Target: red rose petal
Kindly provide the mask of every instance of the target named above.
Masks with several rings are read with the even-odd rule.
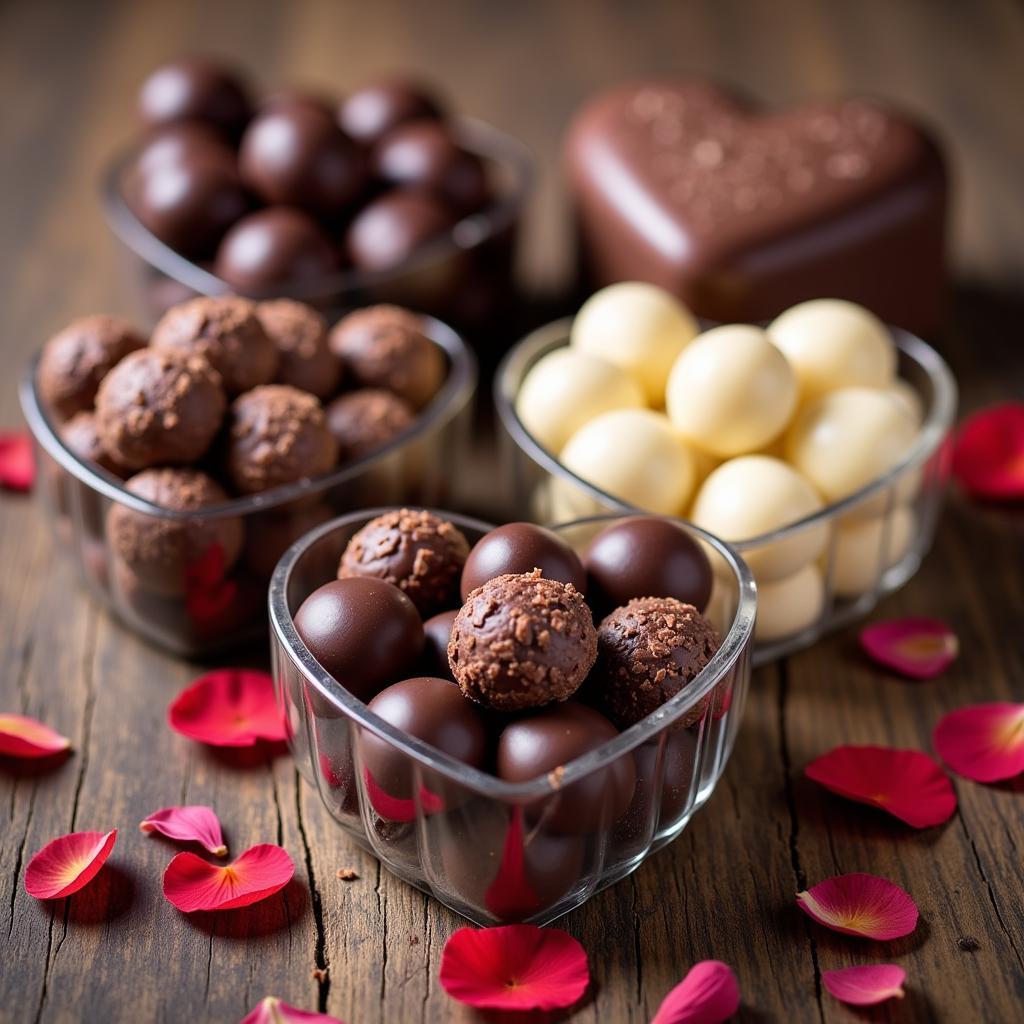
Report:
[[[41,900],[57,899],[69,896],[83,888],[96,876],[111,853],[117,837],[117,828],[105,833],[89,831],[69,834],[52,840],[32,857],[25,871],[24,886],[29,895]]]
[[[223,866],[209,863],[191,852],[178,853],[172,860],[164,873],[163,888],[165,899],[184,913],[234,909],[248,906],[269,897],[287,885],[294,875],[294,865],[288,853],[280,847],[272,844],[260,844],[249,849],[231,864]]]
[[[210,672],[198,679],[181,693],[170,706],[167,719],[174,730],[193,740],[215,746],[235,747],[252,746],[259,740],[282,741],[286,739],[286,723],[277,704],[272,677],[265,673],[242,669],[224,669]]]
[[[997,500],[1018,500],[1024,498],[1024,403],[1006,403],[983,410],[968,418],[962,425],[954,448],[952,468],[961,485],[968,493],[981,498]]]
[[[861,630],[860,643],[865,652],[875,661],[912,679],[923,680],[934,678],[946,669],[959,654],[959,643],[955,634],[944,622],[926,618],[910,618],[877,623]]]
[[[185,598],[186,610],[193,622],[202,623],[222,615],[231,605],[238,593],[238,584],[233,580],[225,579],[226,566],[223,545],[214,542],[204,552],[201,558],[186,568],[185,579],[186,594]]]
[[[897,750],[874,746],[840,746],[811,762],[805,769],[805,775],[840,796],[881,809],[916,828],[924,828],[940,824],[948,820],[956,810],[956,796],[949,779],[934,760],[922,752],[911,750]]]
[[[943,717],[934,731],[933,743],[940,757],[956,773],[973,781],[992,782],[1013,778],[1024,771],[1024,703],[995,702],[966,707],[952,712]]]
[[[343,1024],[340,1020],[332,1016],[298,1009],[273,996],[266,996],[239,1024]]]
[[[0,717],[0,755],[22,758],[41,758],[50,756],[70,749],[71,741],[44,724],[32,718],[15,714],[2,713]]]
[[[721,1024],[737,1012],[740,1002],[740,993],[734,973],[729,966],[719,961],[710,960],[699,962],[693,966],[681,982],[672,989],[662,1002],[651,1024]]]
[[[875,1005],[891,998],[904,998],[903,984],[906,978],[906,972],[895,964],[878,964],[874,965],[854,966],[839,970],[823,971],[822,982],[826,990],[837,999],[850,1005],[861,1006]]]
[[[393,797],[379,785],[368,770],[364,769],[364,782],[371,805],[382,818],[397,822],[410,822],[416,819],[416,803],[413,799]],[[443,799],[421,786],[419,791],[420,805],[425,813],[430,814],[444,810]]]
[[[171,839],[187,842],[197,842],[214,855],[221,857],[227,855],[227,847],[224,843],[221,825],[212,808],[201,804],[165,808],[154,812],[140,823],[140,830],[146,833],[156,832]]]
[[[476,1008],[523,1011],[530,1010],[553,1010],[570,1006],[581,998],[590,981],[586,954],[581,945],[567,933],[558,929],[544,929],[531,925],[509,925],[484,929],[463,928],[453,934],[444,947],[440,968],[440,984],[452,998]]]
[[[919,915],[917,908],[910,896],[902,889],[884,878],[864,873],[852,873],[827,879],[808,890],[797,894],[797,902],[801,909],[817,922],[840,933],[880,940],[889,940],[909,934],[915,929]]]
[[[31,442],[27,434],[20,432],[0,432],[0,488],[26,493],[32,489],[35,479],[35,465],[33,457]]]
[[[522,809],[517,807],[514,811],[503,845],[502,857],[497,874],[484,895],[485,906],[498,918],[526,917],[540,908],[541,902],[535,893],[526,876],[526,867],[523,843]]]

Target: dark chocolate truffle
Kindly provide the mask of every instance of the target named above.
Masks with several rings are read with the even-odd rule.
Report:
[[[344,99],[339,110],[339,124],[351,138],[370,146],[400,124],[422,118],[439,118],[441,113],[434,99],[417,84],[398,78],[391,78],[364,86]]]
[[[204,575],[209,570],[219,578],[238,559],[243,543],[243,524],[238,517],[184,520],[146,514],[116,503],[110,509],[107,522],[107,534],[112,551],[128,570],[152,593],[173,597],[187,592],[190,570],[202,564]],[[145,470],[129,479],[125,486],[128,491],[163,508],[181,511],[196,511],[228,502],[228,496],[214,480],[198,470],[161,468]]]
[[[453,211],[432,192],[421,188],[400,188],[388,192],[371,201],[352,220],[346,238],[346,250],[351,263],[360,270],[381,272],[394,269],[406,261],[423,245],[446,234],[457,220]]]
[[[234,153],[216,130],[200,122],[181,122],[171,124],[157,129],[146,138],[133,163],[133,174],[146,175],[165,165],[185,165],[199,161],[216,162],[233,168],[235,160]]]
[[[339,460],[343,462],[360,458],[382,447],[411,426],[416,415],[408,402],[391,392],[377,388],[362,388],[337,397],[327,408],[326,413],[329,428],[339,444]]]
[[[421,508],[389,511],[371,520],[350,539],[341,559],[338,571],[339,579],[357,576],[382,579],[398,587],[410,598],[422,615],[427,616],[442,608],[450,606],[458,600],[458,582],[470,547],[465,537],[451,522]]]
[[[427,671],[434,675],[454,681],[448,661],[447,651],[454,622],[459,612],[459,608],[437,613],[423,622],[425,640],[423,661]]]
[[[331,121],[335,121],[335,101],[318,90],[291,86],[278,90],[260,100],[258,106],[258,113],[262,114],[269,111],[297,107],[322,114]]]
[[[58,419],[68,419],[76,413],[92,409],[100,383],[104,377],[124,356],[144,346],[146,341],[129,322],[119,317],[101,314],[79,318],[51,338],[44,347],[37,371],[38,388],[44,403]]]
[[[289,299],[277,299],[260,303],[256,308],[256,314],[268,336],[274,341],[279,353],[277,382],[295,387],[313,394],[322,399],[331,396],[337,389],[341,373],[341,362],[330,349],[327,342],[327,324],[322,315],[309,306]]]
[[[127,355],[103,379],[96,397],[97,428],[104,448],[118,464],[128,469],[141,469],[156,465],[190,463],[202,457],[210,446],[224,419],[226,400],[220,376],[204,358],[144,347]]]
[[[636,783],[635,765],[630,752],[618,758],[613,763],[558,791],[560,787],[561,771],[568,763],[615,738],[619,734],[614,725],[598,712],[586,706],[571,701],[525,717],[506,726],[499,738],[497,750],[497,771],[500,778],[513,784],[547,775],[557,794],[542,799],[529,809],[533,816],[541,816],[546,827],[565,834],[583,834],[607,827],[628,809]]]
[[[469,594],[489,580],[501,575],[527,573],[539,568],[545,578],[572,585],[582,594],[586,593],[586,575],[578,557],[571,547],[553,531],[530,523],[516,522],[496,528],[481,538],[473,548],[466,562],[461,581],[461,595],[464,601]]]
[[[160,67],[150,74],[141,87],[138,100],[139,111],[143,121],[150,127],[174,122],[198,120],[214,125],[230,136],[237,135],[249,114],[249,102],[240,79],[227,69],[205,59],[193,57],[175,60]]]
[[[423,645],[422,623],[414,605],[398,588],[382,581],[363,577],[332,581],[320,587],[306,599],[295,614],[295,628],[303,642],[323,668],[358,699],[367,701],[384,687],[404,675],[418,661]]]
[[[216,255],[214,273],[238,291],[249,294],[266,295],[286,285],[292,286],[321,279],[336,272],[340,265],[337,251],[321,226],[303,211],[286,207],[269,207],[242,218],[225,235]]]
[[[707,556],[690,534],[672,522],[654,517],[639,516],[626,519],[607,528],[593,538],[583,557],[589,580],[589,598],[599,615],[639,597],[672,597],[694,606],[701,612],[707,607],[712,587],[712,569]]]
[[[125,471],[110,456],[104,447],[98,433],[95,414],[90,411],[83,411],[76,414],[59,428],[59,437],[66,447],[81,460],[88,463],[93,463],[108,472],[120,477],[125,476]]]
[[[327,473],[337,465],[337,444],[327,427],[323,409],[315,396],[284,385],[268,385],[255,388],[237,397],[230,408],[226,461],[228,475],[235,488],[243,494],[255,493]]]
[[[278,368],[278,348],[260,323],[254,302],[237,296],[207,297],[201,296],[172,308],[160,320],[154,329],[150,344],[153,349],[202,356],[219,373],[228,394],[237,394],[273,380]]]
[[[339,213],[352,203],[361,191],[366,180],[366,168],[364,156],[331,118],[309,105],[293,104],[274,106],[254,118],[245,130],[239,148],[239,171],[246,186],[267,203],[300,207],[316,215],[331,216]]]
[[[507,711],[536,707],[570,697],[580,686],[594,663],[597,648],[596,634],[590,609],[574,586],[543,578],[539,570],[527,574],[498,576],[470,594],[454,624],[448,653],[452,673],[466,696],[486,706]]]
[[[424,335],[422,319],[414,314],[395,306],[377,305],[350,313],[336,324],[329,336],[330,347],[342,360],[348,378],[361,386],[386,389],[402,397],[417,409],[423,408],[437,393],[446,375],[445,357],[441,348]]]
[[[667,597],[635,599],[610,613],[601,623],[598,630],[598,660],[587,689],[595,700],[622,728],[628,728],[656,710],[686,687],[707,664],[718,649],[721,641],[714,627],[691,605]],[[682,718],[681,725],[688,726],[700,719],[710,698],[705,698]]]

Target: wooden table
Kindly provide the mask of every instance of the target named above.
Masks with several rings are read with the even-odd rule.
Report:
[[[816,3],[307,3],[67,3],[39,0],[0,7],[0,181],[0,300],[5,380],[0,392],[0,423],[18,424],[14,378],[27,355],[75,314],[127,306],[95,195],[98,172],[113,147],[131,134],[133,92],[146,71],[167,56],[192,47],[234,55],[267,83],[322,82],[341,91],[383,68],[410,67],[439,83],[461,106],[523,137],[538,157],[541,175],[523,256],[526,281],[553,291],[567,279],[569,243],[558,171],[558,142],[569,114],[592,89],[625,76],[690,71],[730,78],[775,102],[851,88],[892,96],[929,115],[951,144],[957,183],[955,250],[960,286],[952,328],[943,341],[969,408],[1022,390],[1020,282],[1024,279],[1023,133],[1024,13],[1011,2],[820,5]],[[164,710],[178,689],[201,670],[147,647],[92,604],[54,552],[34,501],[5,495],[0,500],[0,707],[39,716],[74,739],[75,755],[53,771],[2,766],[0,792],[8,816],[0,841],[0,904],[9,935],[0,975],[0,1019],[7,1021],[236,1021],[266,993],[358,1023],[471,1020],[437,985],[439,952],[461,919],[388,874],[341,835],[285,757],[241,767],[171,733]],[[853,628],[758,674],[734,755],[718,792],[676,843],[560,922],[590,951],[594,985],[574,1021],[644,1022],[693,961],[714,956],[734,965],[742,989],[744,1020],[1019,1021],[1024,997],[1024,782],[985,787],[957,780],[960,813],[944,827],[918,832],[822,793],[801,776],[808,759],[844,741],[924,748],[941,713],[970,701],[1021,698],[1024,675],[1024,523],[1010,511],[980,508],[952,499],[935,549],[917,578],[877,612],[949,618],[962,638],[963,656],[941,680],[916,686],[871,671],[857,655]],[[219,809],[235,851],[259,841],[281,842],[297,861],[296,882],[262,907],[198,922],[176,913],[162,898],[159,879],[173,849],[135,829],[147,812],[177,802],[207,802]],[[887,875],[913,893],[924,919],[910,939],[876,947],[811,926],[794,905],[797,888],[854,869]],[[88,891],[51,907],[26,896],[21,879],[28,857],[56,834],[116,826],[123,830],[111,862]],[[821,971],[851,963],[895,959],[909,971],[907,999],[866,1014],[844,1009],[821,989]],[[357,882],[335,879],[342,865],[358,870]]]

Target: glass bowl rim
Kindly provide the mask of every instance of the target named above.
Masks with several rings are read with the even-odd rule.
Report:
[[[691,684],[650,715],[589,752],[565,764],[557,780],[545,775],[520,783],[509,783],[486,771],[468,765],[382,720],[321,667],[297,634],[287,603],[288,584],[297,562],[311,546],[330,533],[358,521],[360,525],[398,505],[351,512],[321,525],[303,536],[286,551],[276,567],[269,586],[268,602],[271,630],[292,663],[322,697],[360,728],[365,728],[422,765],[481,795],[507,802],[524,802],[548,796],[599,770],[673,725],[725,678],[752,643],[756,606],[756,588],[751,570],[732,546],[688,522],[660,516],[699,536],[724,558],[737,583],[738,597],[735,615],[716,653]],[[429,509],[460,527],[485,532],[493,528],[492,524],[461,514]],[[612,513],[564,524],[559,528],[622,519],[620,514]]]
[[[845,498],[825,505],[817,511],[784,526],[753,537],[730,542],[740,553],[788,538],[801,531],[837,519],[870,497],[891,486],[927,461],[941,445],[953,424],[957,406],[957,385],[951,370],[937,351],[917,336],[900,328],[887,325],[898,351],[923,371],[933,390],[932,398],[912,448],[894,467]],[[567,347],[572,317],[565,317],[537,328],[515,343],[502,359],[494,376],[493,399],[503,426],[518,448],[552,476],[569,480],[587,495],[619,514],[649,513],[614,497],[575,474],[528,432],[516,411],[513,375],[523,380],[523,363],[534,365],[539,358],[559,348]],[[701,322],[702,331],[717,325]]]
[[[305,479],[257,494],[233,498],[226,502],[198,510],[172,510],[153,503],[130,492],[119,478],[83,461],[63,443],[38,391],[37,368],[42,355],[41,348],[30,359],[20,381],[19,396],[24,416],[35,439],[60,466],[94,491],[111,500],[141,513],[174,521],[206,521],[270,511],[303,496],[318,494],[358,477],[377,462],[419,439],[432,428],[448,423],[470,401],[478,379],[477,358],[459,333],[438,319],[424,314],[425,334],[443,349],[449,360],[449,372],[440,390],[416,420],[415,425],[384,446],[325,475]]]

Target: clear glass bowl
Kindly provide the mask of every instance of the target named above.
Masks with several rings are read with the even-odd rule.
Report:
[[[938,353],[920,339],[900,329],[891,328],[898,351],[898,373],[920,399],[923,417],[918,439],[910,452],[893,470],[847,498],[782,529],[734,544],[759,577],[759,607],[754,665],[762,664],[815,643],[822,635],[865,616],[884,595],[900,587],[913,576],[932,543],[950,471],[951,431],[956,412],[957,390],[951,371]],[[495,403],[502,427],[499,431],[504,499],[510,514],[548,525],[594,515],[638,511],[576,476],[529,434],[516,413],[515,400],[526,374],[542,356],[568,343],[571,320],[565,319],[547,325],[526,336],[511,349],[497,371],[494,384]],[[759,571],[758,566],[787,547],[805,545],[822,550],[819,558],[779,580]]]
[[[266,585],[280,556],[297,537],[342,512],[385,503],[455,503],[456,467],[467,453],[477,375],[476,359],[459,335],[440,321],[425,317],[425,333],[447,353],[448,373],[442,388],[409,430],[376,452],[342,466],[330,474],[228,502],[196,513],[164,509],[128,492],[118,478],[77,458],[62,442],[38,392],[36,378],[39,355],[31,360],[19,386],[22,409],[34,437],[39,476],[38,490],[49,515],[56,544],[74,558],[89,589],[133,630],[177,654],[200,658],[266,635]],[[109,540],[108,523],[114,509],[120,517],[130,513],[134,525],[175,553],[156,579],[144,580],[116,555]],[[232,554],[225,557],[223,540],[230,535]],[[243,540],[238,558],[232,558],[241,533]]]
[[[410,260],[391,270],[378,272],[344,270],[321,280],[303,282],[252,296],[259,299],[283,294],[315,306],[331,321],[352,309],[385,301],[424,311],[461,328],[474,328],[487,321],[512,302],[514,256],[520,218],[533,178],[531,158],[523,144],[483,122],[460,117],[451,122],[462,147],[482,158],[491,172],[496,198],[484,209],[459,221],[448,235],[422,247]],[[138,150],[136,146],[117,155],[101,179],[101,196],[109,226],[123,247],[125,274],[131,280],[139,314],[152,324],[172,305],[196,295],[220,295],[233,290],[208,268],[175,252],[144,227],[125,202],[121,183]]]
[[[547,923],[635,869],[647,856],[675,838],[714,790],[734,743],[748,687],[756,595],[750,571],[732,548],[694,527],[678,525],[703,540],[717,571],[715,612],[723,640],[719,652],[687,688],[653,714],[603,746],[564,766],[565,770],[515,785],[458,761],[384,722],[322,669],[296,634],[292,615],[311,592],[336,576],[338,561],[351,535],[383,509],[349,515],[317,528],[289,549],[276,569],[270,587],[272,664],[279,702],[289,725],[290,745],[298,767],[342,829],[396,874],[479,924],[518,920]],[[595,813],[586,833],[567,831],[557,812],[564,801],[581,799],[581,789],[603,794],[602,781],[623,759],[632,759],[638,780],[629,809],[616,820],[602,797],[588,803]],[[407,801],[383,796],[365,770],[360,746],[365,731],[391,746],[407,772]],[[581,549],[596,532],[618,519],[613,515],[561,527],[562,536]],[[474,542],[490,528],[486,523],[442,512]]]

